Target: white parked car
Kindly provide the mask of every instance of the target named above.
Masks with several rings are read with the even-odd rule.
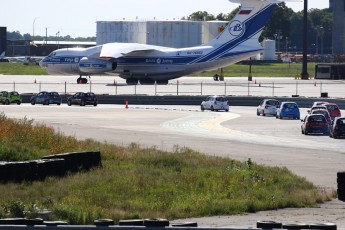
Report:
[[[278,100],[272,99],[264,99],[257,108],[257,116],[260,116],[262,114],[263,116],[270,115],[275,116],[276,114],[277,109],[280,107],[280,102]]]
[[[220,96],[214,95],[216,96],[208,96],[201,104],[201,109],[202,111],[207,110],[216,111],[221,110],[225,110],[227,113],[229,110],[229,104],[227,98],[224,96]]]

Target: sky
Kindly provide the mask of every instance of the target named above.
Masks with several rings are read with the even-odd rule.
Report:
[[[227,14],[240,5],[232,3],[227,0],[128,0],[60,0],[56,1],[38,0],[0,0],[0,7],[1,11],[0,18],[0,26],[5,26],[9,32],[18,31],[22,34],[31,34],[45,36],[47,31],[48,36],[56,36],[58,32],[60,36],[70,35],[72,37],[87,37],[96,36],[96,21],[127,20],[177,20],[186,17],[195,12],[200,11],[206,11],[210,14],[217,15],[221,13]],[[308,8],[314,8],[323,9],[329,7],[329,0],[308,0]],[[295,12],[303,10],[304,5],[302,0],[301,2],[286,2],[286,5],[294,10]]]

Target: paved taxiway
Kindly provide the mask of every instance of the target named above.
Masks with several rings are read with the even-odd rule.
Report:
[[[124,145],[134,142],[146,146],[155,146],[160,149],[173,151],[176,146],[189,147],[207,154],[221,156],[243,161],[249,158],[258,163],[273,166],[285,166],[295,173],[307,179],[323,189],[337,189],[336,172],[345,170],[345,139],[332,139],[327,136],[317,135],[304,136],[300,132],[300,120],[280,120],[273,117],[257,117],[255,107],[231,107],[229,112],[199,112],[199,106],[133,106],[129,105],[129,109],[125,109],[124,105],[106,105],[79,107],[81,106],[53,105],[48,106],[23,104],[19,105],[0,106],[0,111],[12,118],[21,118],[26,117],[37,122],[42,122],[68,135],[72,135],[78,138],[93,138],[100,141]],[[334,222],[341,226],[345,227],[345,221],[343,217],[343,204],[337,200],[332,202],[319,214],[312,214],[321,210],[283,210],[284,214],[268,212],[248,217],[260,219],[265,216],[271,220],[283,221],[283,217],[294,220],[295,213],[300,219],[302,214],[296,214],[303,212],[311,218],[309,222]],[[243,217],[227,217],[220,219],[213,219],[215,226],[239,225],[243,226],[243,222],[239,222]],[[199,225],[212,225],[212,221],[205,219],[198,219]],[[306,109],[302,109],[302,118],[306,113]]]

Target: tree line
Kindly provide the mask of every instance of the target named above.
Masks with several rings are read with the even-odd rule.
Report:
[[[276,8],[266,26],[260,38],[260,41],[267,39],[277,40],[277,51],[282,53],[287,52],[299,52],[302,50],[303,40],[302,36],[303,32],[303,11],[295,12],[282,1]],[[330,9],[310,9],[308,12],[308,53],[315,54],[332,54],[332,13]],[[183,20],[206,21],[218,20],[223,21],[230,21],[239,10],[239,6],[231,12],[227,14],[221,13],[215,16],[205,11],[200,11],[192,13],[190,16],[182,18]],[[47,39],[50,40],[57,40],[57,36],[50,36],[47,38],[44,36],[35,36],[34,38],[29,34],[21,35],[19,31],[7,32],[7,36],[8,40],[37,40],[42,41]],[[96,37],[79,37],[73,38],[68,35],[62,37],[58,37],[58,40],[63,41],[96,41]]]

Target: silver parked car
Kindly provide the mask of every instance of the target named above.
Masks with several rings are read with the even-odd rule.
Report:
[[[276,114],[277,109],[280,107],[280,102],[278,100],[272,99],[264,99],[257,108],[257,116],[260,116],[262,114],[263,116],[270,115],[275,116]]]
[[[227,98],[224,96],[220,96],[214,95],[216,96],[208,96],[201,104],[201,109],[202,111],[207,110],[216,111],[221,110],[225,110],[227,113],[229,110],[229,104]]]

